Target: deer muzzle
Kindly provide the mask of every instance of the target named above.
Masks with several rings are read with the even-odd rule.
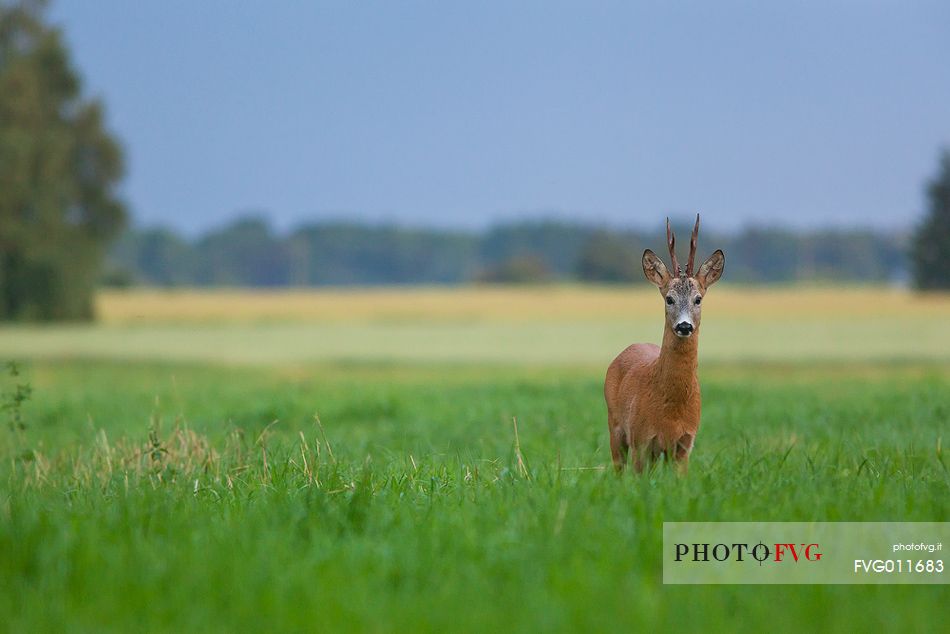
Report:
[[[674,333],[681,337],[688,337],[692,334],[694,330],[694,326],[690,321],[682,320],[677,323],[674,328]]]

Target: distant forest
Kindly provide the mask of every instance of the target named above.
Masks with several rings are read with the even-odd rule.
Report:
[[[643,249],[650,248],[667,258],[664,236],[659,231],[609,230],[589,225],[543,220],[498,225],[481,232],[473,232],[331,222],[303,225],[286,234],[276,233],[263,219],[246,218],[191,240],[167,229],[135,229],[126,232],[113,246],[102,283],[112,286],[234,286],[267,287],[353,285],[492,283],[533,283],[549,281],[643,282],[640,260]],[[908,235],[860,230],[827,230],[804,232],[773,228],[750,228],[731,234],[701,230],[698,258],[704,258],[717,247],[726,252],[728,282],[764,283],[810,281],[903,282],[908,278]],[[689,227],[682,225],[676,229],[682,260],[688,245]]]

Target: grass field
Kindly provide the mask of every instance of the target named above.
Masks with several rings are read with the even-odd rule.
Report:
[[[661,582],[661,522],[689,520],[866,520],[949,521],[950,477],[944,448],[950,416],[950,338],[934,324],[950,324],[950,299],[871,289],[712,289],[705,308],[700,347],[703,423],[687,479],[660,469],[648,478],[617,477],[610,471],[601,377],[613,354],[634,340],[659,340],[662,305],[654,290],[551,288],[523,290],[409,290],[279,294],[131,294],[102,296],[100,325],[0,328],[0,357],[20,359],[34,394],[22,407],[25,430],[0,429],[0,628],[12,631],[362,631],[632,630],[666,628],[735,631],[811,631],[818,624],[839,631],[938,631],[945,626],[947,586],[664,586]]]
[[[626,345],[635,341],[659,341],[663,321],[655,288],[541,287],[537,288],[421,289],[303,292],[140,292],[103,294],[99,303],[100,324],[0,328],[0,355],[48,359],[79,358],[272,364],[346,362],[426,363],[584,366],[602,368]],[[950,296],[920,296],[897,290],[824,288],[774,290],[716,286],[705,306],[701,355],[705,361],[772,361],[795,362],[881,360],[943,362],[950,360],[950,330],[934,326],[950,322]]]

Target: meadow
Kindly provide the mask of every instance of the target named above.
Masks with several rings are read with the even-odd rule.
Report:
[[[700,346],[703,422],[687,478],[661,468],[647,477],[616,476],[610,468],[601,382],[607,364],[627,343],[660,339],[662,304],[655,290],[555,286],[525,289],[379,289],[281,293],[136,291],[101,295],[98,324],[0,327],[0,358],[20,360],[23,374],[2,380],[6,417],[23,423],[0,427],[0,628],[10,631],[486,631],[690,629],[737,631],[867,630],[938,631],[945,625],[947,586],[663,586],[661,579],[662,521],[949,521],[950,478],[944,447],[950,416],[950,334],[935,326],[950,323],[950,298],[878,288],[714,288],[705,304]],[[19,406],[11,397],[17,383],[33,389]]]

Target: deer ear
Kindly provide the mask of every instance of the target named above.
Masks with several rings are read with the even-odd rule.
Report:
[[[665,265],[659,257],[651,249],[646,249],[642,257],[642,264],[645,277],[656,286],[661,287],[665,285],[670,279],[670,275]]]
[[[724,269],[724,253],[720,250],[716,250],[701,266],[696,276],[697,281],[703,288],[707,288],[720,279]]]

